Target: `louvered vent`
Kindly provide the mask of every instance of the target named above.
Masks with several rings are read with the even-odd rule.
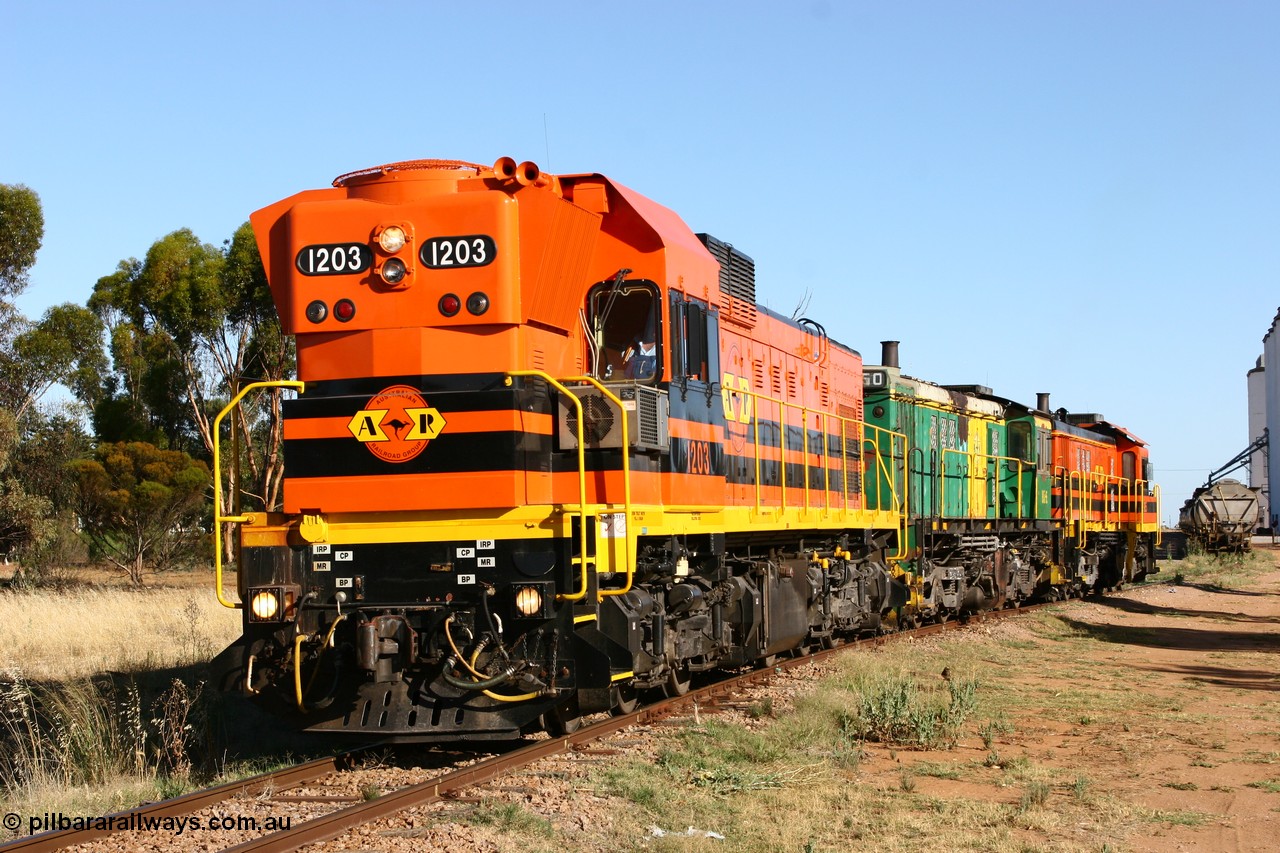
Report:
[[[722,318],[731,323],[748,329],[754,328],[756,321],[755,278],[753,259],[729,245],[707,234],[697,234],[699,239],[720,264],[719,282],[721,291],[724,296]]]
[[[632,447],[643,450],[669,450],[669,401],[665,391],[647,386],[627,384],[611,386],[612,392],[621,399],[624,411],[620,412],[614,404],[597,391],[581,389],[577,392],[582,408],[584,445],[589,449],[622,448],[621,416],[626,415],[628,439]],[[560,450],[577,449],[578,411],[571,398],[561,393],[559,397],[558,437]]]
[[[641,447],[659,447],[666,444],[666,418],[661,416],[659,400],[656,396],[645,394],[637,401],[635,427],[636,436],[631,441]],[[636,390],[651,391],[648,387]]]

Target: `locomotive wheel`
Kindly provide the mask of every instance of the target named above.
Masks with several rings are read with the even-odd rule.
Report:
[[[623,716],[634,712],[638,706],[639,702],[638,690],[632,685],[623,685],[619,684],[612,689],[613,704],[609,712],[615,716]]]
[[[670,698],[686,695],[690,691],[692,677],[688,670],[680,667],[674,667],[669,670],[663,686],[663,693]]]
[[[582,720],[576,698],[547,713],[544,718],[544,724],[547,731],[552,737],[561,737],[575,732],[582,726]]]

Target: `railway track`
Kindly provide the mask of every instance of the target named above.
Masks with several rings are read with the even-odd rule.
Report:
[[[350,769],[361,756],[373,746],[311,761],[219,786],[194,792],[171,799],[104,816],[104,822],[111,826],[136,826],[188,815],[238,796],[259,796],[269,791],[293,788],[319,780],[330,774]],[[116,830],[105,829],[55,830],[20,838],[0,845],[0,851],[7,853],[46,853],[101,839],[113,834]]]
[[[920,638],[984,621],[1029,612],[1049,603],[981,614],[968,620],[926,625],[912,630],[861,639],[775,661],[770,666],[734,675],[694,689],[682,696],[664,699],[644,706],[631,713],[604,718],[563,737],[532,741],[511,751],[451,769],[429,779],[338,808],[295,825],[226,847],[231,853],[279,853],[334,839],[344,832],[412,808],[455,798],[465,789],[489,782],[544,758],[589,750],[590,744],[632,726],[656,722],[688,710],[712,712],[742,690],[768,683],[775,674],[854,649],[872,647],[910,637]],[[109,825],[135,829],[156,825],[148,822],[186,816],[237,798],[270,796],[272,802],[301,802],[343,805],[359,797],[287,796],[284,792],[313,784],[326,777],[350,771],[378,745],[374,745],[106,816]],[[55,830],[0,844],[0,853],[42,853],[99,841],[115,833],[115,829]],[[197,843],[208,850],[208,837]]]

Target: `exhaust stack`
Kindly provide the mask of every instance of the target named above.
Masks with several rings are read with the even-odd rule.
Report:
[[[882,355],[881,362],[884,367],[899,368],[899,341],[882,341]]]

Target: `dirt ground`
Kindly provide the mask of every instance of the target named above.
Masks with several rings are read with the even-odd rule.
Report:
[[[1280,851],[1280,551],[1264,551],[1271,563],[1242,584],[1174,583],[1180,563],[1164,563],[1160,580],[1096,600],[1062,603],[1050,612],[973,624],[942,639],[913,640],[908,650],[884,651],[938,685],[943,663],[980,673],[984,707],[951,749],[910,750],[868,742],[856,765],[786,790],[730,794],[709,808],[692,787],[669,797],[620,797],[603,768],[623,759],[651,768],[656,785],[682,785],[655,768],[682,722],[622,732],[591,753],[546,760],[511,778],[472,790],[462,802],[418,809],[307,851],[488,850],[846,850],[1119,851]],[[742,712],[715,713],[714,719],[755,730],[785,721],[798,698],[861,663],[817,663],[782,673],[766,690],[774,709],[769,719]],[[723,833],[723,838],[682,833],[688,823]],[[652,837],[651,826],[663,821],[677,836]],[[687,795],[689,807],[672,806]]]
[[[1097,839],[1097,848],[1168,853],[1180,851],[1280,851],[1280,551],[1262,549],[1276,565],[1243,588],[1223,588],[1213,584],[1172,583],[1179,563],[1164,563],[1160,580],[1096,600],[1066,604],[1055,614],[1067,630],[1063,651],[1085,650],[1092,690],[1119,694],[1118,700],[1102,700],[1095,711],[1043,712],[1054,703],[1047,699],[1028,703],[1042,713],[1010,719],[1015,733],[997,739],[995,749],[1068,774],[1074,771],[1088,777],[1091,790],[1122,808],[1137,806],[1167,819],[1134,824],[1119,838]],[[1032,666],[1008,672],[1000,687],[1030,697],[1068,694],[1060,659],[1038,671]],[[967,774],[960,780],[928,777],[927,772],[918,779],[919,791],[937,797],[1000,801],[1002,790],[980,774]],[[967,629],[1007,645],[1045,636],[1017,619]],[[947,759],[952,762],[982,761],[986,745],[963,740]],[[899,768],[871,761],[862,770],[886,787],[895,782]],[[1087,847],[1091,826],[1062,827],[1062,834]],[[936,762],[937,754],[915,753],[907,761]]]
[[[1083,767],[1100,786],[1141,806],[1174,814],[1204,814],[1210,818],[1199,824],[1149,826],[1124,838],[1124,846],[1135,851],[1274,851],[1280,849],[1280,571],[1270,571],[1243,589],[1222,589],[1207,585],[1154,583],[1063,611],[1063,620],[1084,635],[1114,644],[1117,653],[1099,662],[1122,689],[1127,683],[1134,699],[1126,713],[1113,719],[1133,721],[1097,730],[1073,720],[1044,720],[1037,738],[1027,738],[1035,729],[1023,729],[1023,748],[1052,764]],[[1016,679],[1030,688],[1038,684],[1035,672],[1025,672]],[[1178,563],[1165,563],[1162,579],[1171,580]],[[1015,635],[1020,627],[1013,623],[997,627],[1004,634]],[[1160,706],[1158,720],[1144,713],[1144,705]]]

